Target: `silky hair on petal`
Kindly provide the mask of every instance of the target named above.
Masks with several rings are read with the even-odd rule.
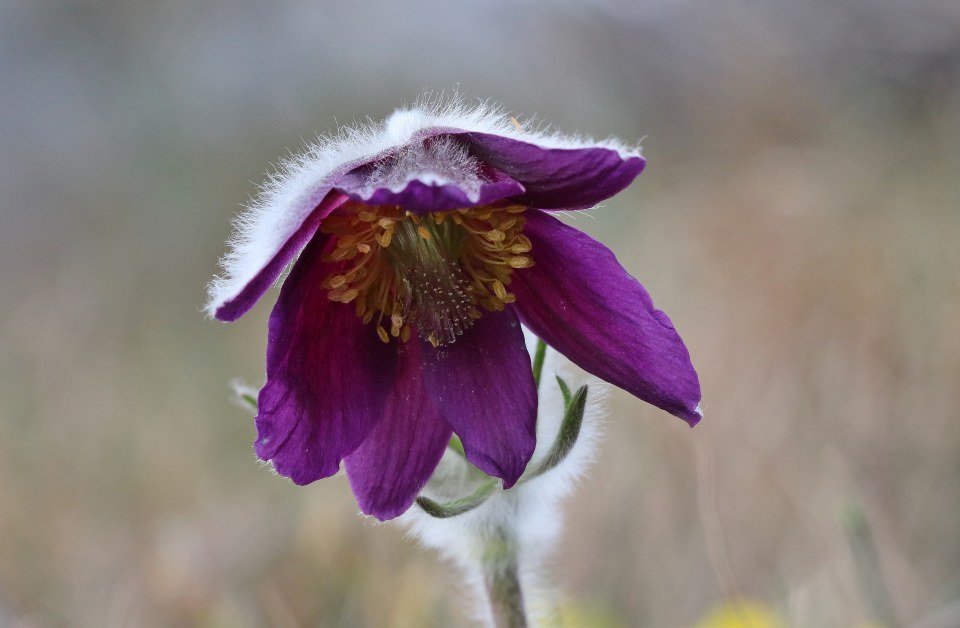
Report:
[[[641,155],[639,147],[630,147],[615,139],[595,141],[587,137],[517,128],[502,108],[483,102],[468,106],[459,96],[440,96],[424,96],[410,108],[397,110],[384,122],[369,121],[352,127],[342,127],[335,136],[321,136],[305,146],[302,152],[283,159],[267,177],[256,196],[234,220],[234,231],[228,242],[228,253],[219,261],[223,271],[210,282],[205,312],[212,317],[218,308],[239,293],[273,257],[316,207],[321,199],[316,197],[329,181],[357,165],[372,162],[409,144],[416,134],[431,128],[460,132],[475,132],[502,136],[550,148],[571,149],[599,146],[615,150],[624,158]],[[432,175],[441,181],[452,172],[471,167],[471,157],[440,143],[440,147],[428,160],[421,154]],[[418,163],[415,154],[403,170],[407,181],[415,175],[411,168]],[[451,163],[443,167],[436,162],[442,157],[450,158]]]

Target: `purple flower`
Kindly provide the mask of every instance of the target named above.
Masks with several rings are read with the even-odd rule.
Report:
[[[454,106],[397,111],[383,124],[346,132],[311,148],[270,180],[257,202],[239,220],[231,251],[223,261],[226,273],[211,284],[208,311],[220,320],[233,321],[248,311],[296,257],[268,321],[267,380],[259,395],[256,454],[299,485],[337,473],[342,460],[362,511],[384,520],[406,511],[436,467],[453,433],[461,437],[468,460],[509,487],[519,479],[534,449],[537,395],[520,323],[584,369],[693,424],[701,418],[699,383],[685,346],[666,315],[655,308],[644,287],[629,275],[606,247],[552,216],[551,211],[589,208],[624,189],[645,167],[640,153],[610,141],[600,143],[524,131],[495,111]]]

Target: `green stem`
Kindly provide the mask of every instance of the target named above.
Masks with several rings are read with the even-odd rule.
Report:
[[[522,588],[519,574],[516,542],[509,531],[502,527],[493,531],[487,540],[482,558],[483,580],[495,628],[527,628],[528,624]],[[538,339],[532,362],[532,372],[536,387],[538,390],[545,359],[547,346],[543,340]]]
[[[528,624],[518,569],[516,544],[507,531],[501,528],[497,530],[488,542],[483,558],[484,582],[495,628],[527,628]]]
[[[862,593],[874,618],[887,628],[895,628],[899,626],[890,595],[882,576],[879,557],[870,527],[865,514],[857,505],[852,505],[847,508],[844,521],[848,539],[853,555]]]

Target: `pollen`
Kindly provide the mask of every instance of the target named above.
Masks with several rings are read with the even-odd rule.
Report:
[[[395,206],[371,206],[349,202],[324,221],[320,230],[331,237],[323,256],[331,273],[322,282],[330,302],[351,303],[364,325],[372,323],[377,337],[383,342],[408,342],[414,332],[435,348],[451,344],[487,312],[501,311],[517,298],[509,290],[513,271],[533,267],[532,242],[523,234],[525,206],[516,205],[480,207],[417,215]]]

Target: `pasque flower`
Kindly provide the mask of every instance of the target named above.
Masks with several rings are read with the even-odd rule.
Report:
[[[523,130],[516,121],[483,107],[471,109],[458,105],[425,105],[395,112],[385,123],[344,130],[337,138],[325,139],[279,169],[238,223],[231,250],[223,261],[225,273],[211,283],[208,313],[229,322],[245,314],[292,263],[269,319],[266,384],[259,393],[255,453],[300,485],[337,473],[342,461],[362,511],[384,520],[405,512],[436,467],[453,433],[460,437],[468,460],[509,487],[519,479],[534,449],[537,395],[520,323],[585,370],[693,424],[700,420],[698,379],[685,346],[666,315],[655,308],[646,290],[622,268],[608,248],[551,215],[552,211],[587,209],[624,189],[646,164],[639,153],[613,141],[598,142]]]

